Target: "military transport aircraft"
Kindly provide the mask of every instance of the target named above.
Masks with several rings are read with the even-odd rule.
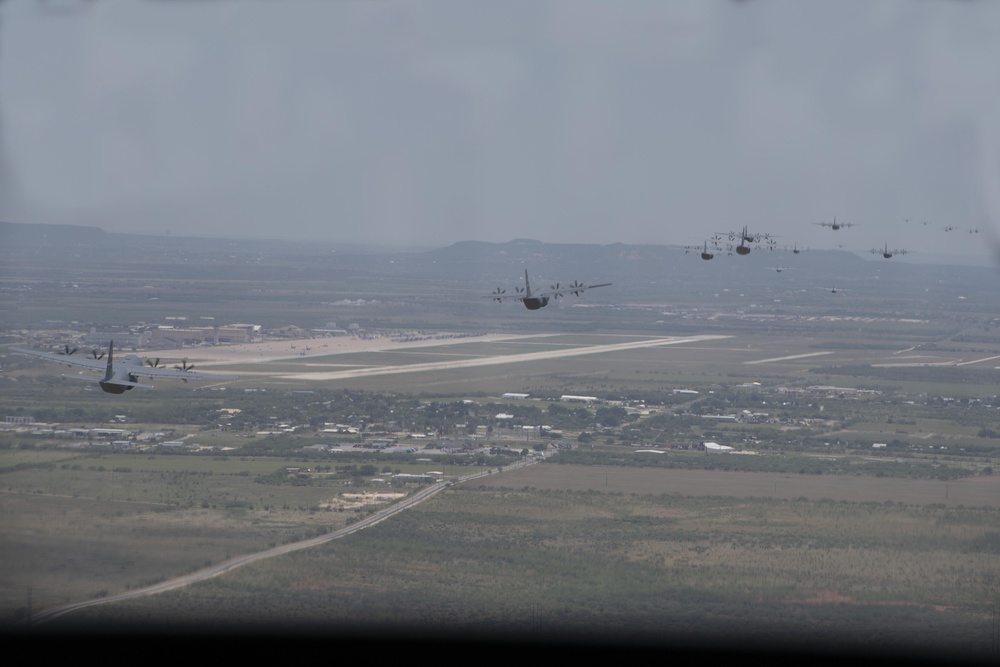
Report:
[[[746,255],[750,253],[751,249],[750,244],[757,248],[765,247],[772,251],[776,246],[775,236],[767,233],[748,233],[748,226],[744,226],[741,232],[737,231],[729,232],[718,232],[717,235],[728,236],[730,243],[727,248],[730,254],[735,251],[736,255]],[[739,238],[739,244],[735,246],[731,244]]]
[[[521,301],[528,310],[536,310],[546,306],[551,298],[558,299],[568,294],[578,296],[586,290],[611,285],[610,283],[591,285],[584,285],[575,281],[571,285],[562,286],[558,283],[552,285],[550,290],[532,295],[527,270],[525,270],[525,288],[515,287],[515,294],[506,295],[506,291],[498,287],[496,291],[482,298],[490,298],[499,302],[506,300],[514,300]]]
[[[840,229],[843,227],[850,228],[856,223],[838,223],[835,216],[832,222],[826,222],[812,223],[819,226],[828,227],[835,231]]]
[[[721,239],[717,236],[712,238],[713,244],[713,252],[709,252],[708,245],[708,241],[706,240],[703,247],[693,246],[685,246],[685,254],[698,252],[703,260],[710,260],[714,258],[715,254],[720,249],[718,244]]]
[[[117,364],[113,360],[113,340],[108,347],[106,362],[102,361],[105,355],[94,350],[91,358],[73,358],[76,348],[70,349],[67,344],[62,352],[53,353],[21,348],[11,347],[11,351],[38,357],[57,362],[104,372],[103,377],[74,375],[62,375],[65,377],[98,383],[104,392],[116,394],[120,394],[135,387],[153,388],[152,385],[137,382],[138,376],[179,378],[186,382],[189,379],[239,379],[234,375],[195,373],[190,371],[194,365],[188,365],[186,360],[170,369],[159,366],[159,359],[142,361],[137,355],[126,355]]]
[[[894,256],[892,255],[904,255],[908,252],[904,249],[889,249],[886,243],[883,249],[873,248],[869,251],[873,254],[881,254],[886,260]]]

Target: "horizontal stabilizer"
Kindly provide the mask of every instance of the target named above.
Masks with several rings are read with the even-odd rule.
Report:
[[[63,374],[61,377],[96,383],[105,383],[117,386],[128,387],[135,387],[153,389],[153,385],[144,384],[127,381],[105,381],[102,377],[79,375],[71,375]]]

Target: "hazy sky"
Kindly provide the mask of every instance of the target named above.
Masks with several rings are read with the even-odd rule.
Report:
[[[883,243],[922,252],[988,252],[985,237],[966,230],[1000,225],[1000,3],[939,0],[857,1],[721,1],[367,0],[263,2],[9,1],[0,4],[0,220],[98,225],[109,231],[210,236],[283,237],[441,246],[467,239],[498,241],[527,236],[549,242],[693,244],[712,233],[741,227],[782,235],[782,243],[863,250]],[[836,232],[811,224],[834,218],[860,226]]]

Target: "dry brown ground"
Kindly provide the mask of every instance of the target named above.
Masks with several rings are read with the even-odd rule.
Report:
[[[471,342],[493,342],[557,334],[514,335],[488,334],[482,336],[451,339],[435,339],[415,341],[396,341],[386,337],[366,339],[349,336],[326,338],[289,339],[207,347],[185,348],[170,350],[159,350],[148,355],[168,359],[187,359],[203,366],[255,362],[264,362],[334,354],[384,350],[395,350]]]
[[[898,502],[917,505],[932,504],[973,507],[1000,507],[1000,475],[981,476],[949,481],[777,473],[744,472],[547,464],[540,464],[470,482],[476,485],[519,487],[527,486],[542,489],[573,490],[593,490],[605,492],[672,494],[692,496],[758,497],[824,499],[864,502]]]

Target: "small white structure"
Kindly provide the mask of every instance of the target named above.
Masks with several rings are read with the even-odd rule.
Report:
[[[714,442],[703,442],[702,444],[706,451],[719,452],[728,451],[732,451],[734,447],[719,444]]]
[[[567,395],[562,395],[560,398],[561,401],[575,402],[592,403],[599,401],[598,397],[589,396]]]

